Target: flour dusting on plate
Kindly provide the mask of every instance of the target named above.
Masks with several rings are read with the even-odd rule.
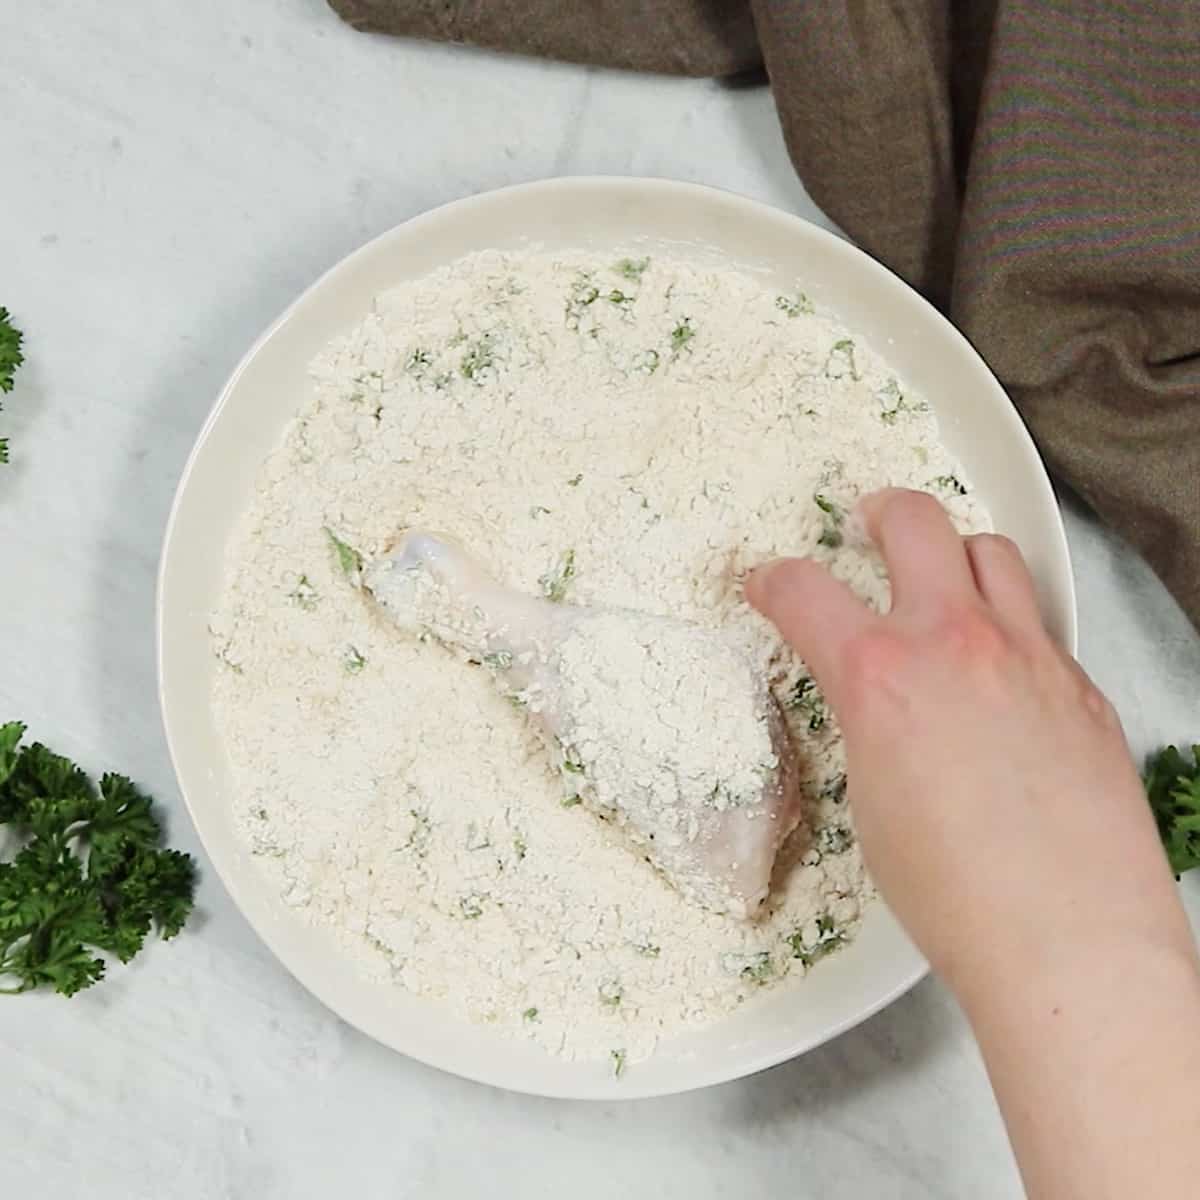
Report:
[[[888,587],[880,560],[853,535],[847,517],[857,497],[884,484],[922,488],[940,496],[962,532],[988,528],[988,518],[938,437],[934,416],[874,352],[796,290],[777,295],[751,274],[664,256],[529,253],[478,253],[380,296],[368,317],[313,364],[314,389],[260,474],[252,502],[230,546],[222,601],[212,620],[216,716],[234,769],[240,830],[287,903],[338,934],[357,970],[564,1056],[610,1058],[615,1072],[652,1052],[658,1040],[716,1020],[768,987],[790,986],[852,940],[870,893],[847,810],[838,728],[807,671],[741,597],[748,568],[782,553],[817,556],[874,606],[887,605]],[[618,836],[581,806],[526,715],[497,692],[487,670],[397,631],[356,584],[360,566],[413,526],[452,535],[508,585],[570,603],[620,607],[722,627],[771,683],[798,750],[807,795],[804,821],[780,854],[770,897],[754,923],[691,906]],[[704,730],[680,730],[681,746],[703,738]]]

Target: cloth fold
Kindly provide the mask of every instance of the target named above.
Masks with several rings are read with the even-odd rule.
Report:
[[[1052,469],[1144,554],[1200,629],[1200,2],[1196,0],[1094,0],[1084,7],[1067,0],[596,0],[584,6],[536,0],[329,0],[334,9],[359,29],[452,41],[591,64],[699,76],[722,76],[766,65],[792,160],[814,199],[854,240],[941,306],[976,345],[1017,404]]]

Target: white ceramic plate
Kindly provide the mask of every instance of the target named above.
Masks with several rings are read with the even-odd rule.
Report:
[[[306,291],[252,347],[218,398],[184,471],[166,533],[158,593],[158,646],[161,701],[169,744],[184,797],[214,867],[253,927],[294,976],[346,1021],[403,1053],[450,1072],[512,1090],[572,1098],[630,1098],[677,1092],[740,1077],[803,1053],[864,1020],[914,986],[927,968],[882,902],[871,907],[858,939],[797,986],[772,989],[719,1023],[663,1044],[657,1055],[614,1081],[608,1063],[568,1063],[549,1058],[538,1048],[454,1019],[402,990],[361,980],[328,934],[305,923],[285,906],[239,841],[232,818],[232,778],[208,699],[215,665],[206,625],[218,599],[225,545],[251,494],[253,479],[308,389],[307,364],[330,339],[360,321],[377,293],[474,250],[528,246],[627,250],[638,244],[729,262],[760,273],[765,287],[789,291],[798,280],[816,303],[834,311],[934,405],[944,436],[992,512],[996,526],[1022,546],[1036,578],[1045,617],[1059,642],[1074,652],[1076,632],[1073,584],[1062,523],[1048,479],[1026,430],[993,376],[963,337],[902,281],[850,244],[796,217],[720,191],[666,181],[575,177],[526,185],[464,199],[409,221],[352,254]]]

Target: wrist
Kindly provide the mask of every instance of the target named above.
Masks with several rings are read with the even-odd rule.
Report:
[[[1193,1002],[1200,996],[1200,964],[1191,937],[1178,937],[1173,929],[1167,936],[1096,935],[1071,942],[1051,941],[1026,955],[979,956],[965,969],[948,968],[944,976],[982,1042],[990,1031],[1009,1030],[1020,1024],[1033,1033],[1039,1027],[1053,1029],[1064,1015],[1073,1020],[1105,1023],[1107,1013],[1123,1020],[1132,1011],[1144,1020],[1163,1003],[1172,1008],[1181,995]]]

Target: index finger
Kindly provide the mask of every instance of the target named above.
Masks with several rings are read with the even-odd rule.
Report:
[[[804,660],[827,695],[836,687],[837,665],[844,647],[878,619],[847,585],[834,578],[825,567],[811,560],[779,559],[759,567],[747,579],[744,590],[747,601],[775,625],[784,639]]]
[[[963,538],[957,533],[940,501],[927,493],[902,489],[885,489],[865,497],[859,505],[868,533],[881,552],[888,570],[892,592],[892,611],[918,610],[951,602],[978,601],[979,593]]]

